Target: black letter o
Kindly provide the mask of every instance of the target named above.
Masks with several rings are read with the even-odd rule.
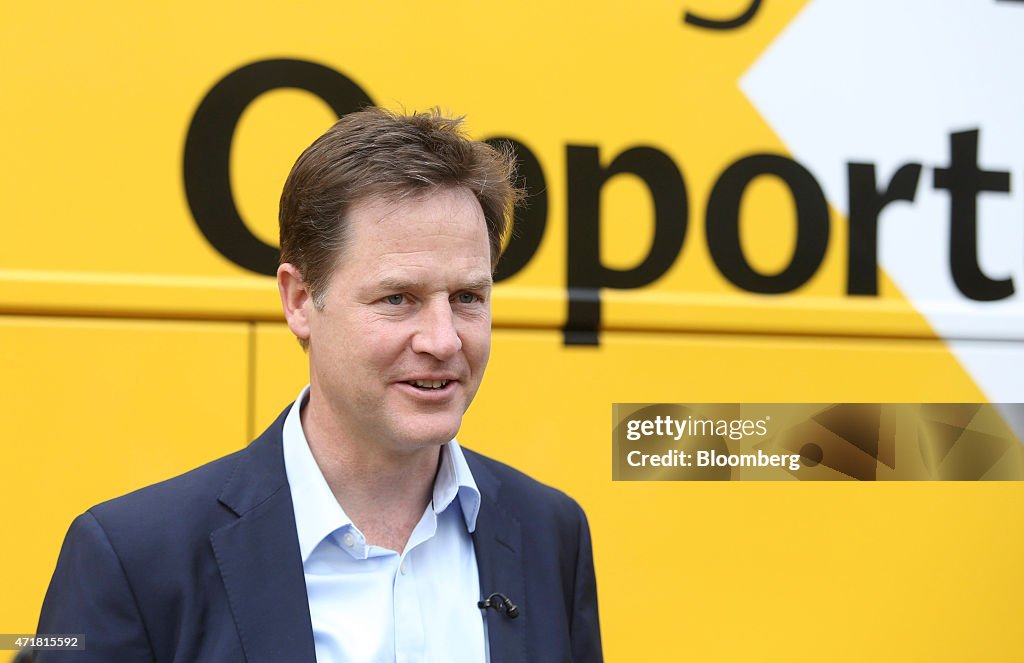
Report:
[[[750,292],[773,294],[790,292],[808,281],[821,264],[827,248],[830,228],[828,205],[821,189],[809,171],[793,160],[776,155],[758,154],[741,159],[726,169],[715,184],[709,197],[706,213],[706,233],[709,252],[719,271],[735,285]],[[792,258],[786,268],[775,274],[764,274],[756,271],[746,259],[740,242],[739,229],[739,211],[741,199],[748,185],[756,178],[765,175],[772,175],[783,181],[791,190],[795,204],[797,230],[796,243]]]
[[[213,247],[225,257],[243,268],[262,274],[274,276],[279,260],[279,249],[263,242],[248,230],[235,205],[230,179],[230,149],[237,124],[246,107],[263,93],[279,88],[297,88],[313,93],[325,101],[339,117],[374,103],[358,85],[342,74],[326,66],[303,60],[276,59],[256,62],[242,67],[227,75],[213,87],[199,105],[189,128],[184,151],[184,181],[186,196],[197,226]]]

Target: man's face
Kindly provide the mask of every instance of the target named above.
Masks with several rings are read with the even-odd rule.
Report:
[[[396,203],[374,198],[355,205],[348,212],[348,238],[319,310],[309,306],[311,399],[320,399],[337,431],[355,442],[403,453],[441,444],[454,437],[482,379],[489,355],[491,322],[490,303],[492,279],[488,237],[481,207],[468,188],[447,188]]]

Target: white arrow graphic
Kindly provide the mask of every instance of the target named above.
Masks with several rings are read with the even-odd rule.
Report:
[[[848,187],[846,167],[848,162],[875,163],[879,187],[884,186],[903,163],[919,163],[923,166],[913,202],[897,202],[885,208],[879,218],[879,264],[949,346],[993,402],[1024,402],[1024,132],[1024,3],[989,0],[862,0],[815,0],[798,16],[743,76],[740,87],[797,159],[815,173],[833,207],[847,214]],[[935,170],[950,167],[950,134],[978,129],[978,166],[984,170],[1009,172],[1010,193],[982,192],[977,197],[978,266],[993,280],[1012,279],[1015,293],[996,302],[976,302],[958,291],[949,266],[950,192],[934,187]]]

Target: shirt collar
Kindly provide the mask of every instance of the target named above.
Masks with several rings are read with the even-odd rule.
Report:
[[[285,469],[292,497],[297,533],[302,561],[306,562],[318,544],[335,531],[355,526],[335,498],[312,454],[301,424],[301,409],[308,399],[309,389],[309,385],[301,392],[289,411],[283,426],[283,449]],[[468,532],[474,532],[481,502],[480,492],[457,440],[453,439],[442,446],[440,463],[434,484],[431,507],[435,514],[441,514],[457,499]]]
[[[481,501],[481,494],[476,484],[462,450],[454,438],[442,447],[440,464],[434,485],[432,504],[435,514],[441,514],[457,496],[468,533],[475,532]]]

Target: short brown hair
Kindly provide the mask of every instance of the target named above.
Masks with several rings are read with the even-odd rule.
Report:
[[[345,215],[353,205],[371,197],[383,196],[398,199],[421,194],[442,186],[469,187],[482,207],[489,238],[492,271],[496,266],[503,240],[511,230],[514,206],[523,193],[514,186],[515,158],[508,146],[501,149],[468,138],[461,127],[462,118],[447,118],[439,110],[403,115],[374,107],[345,115],[299,156],[284,185],[279,212],[281,263],[292,263],[299,269],[317,308],[322,306],[324,294],[347,237]]]

